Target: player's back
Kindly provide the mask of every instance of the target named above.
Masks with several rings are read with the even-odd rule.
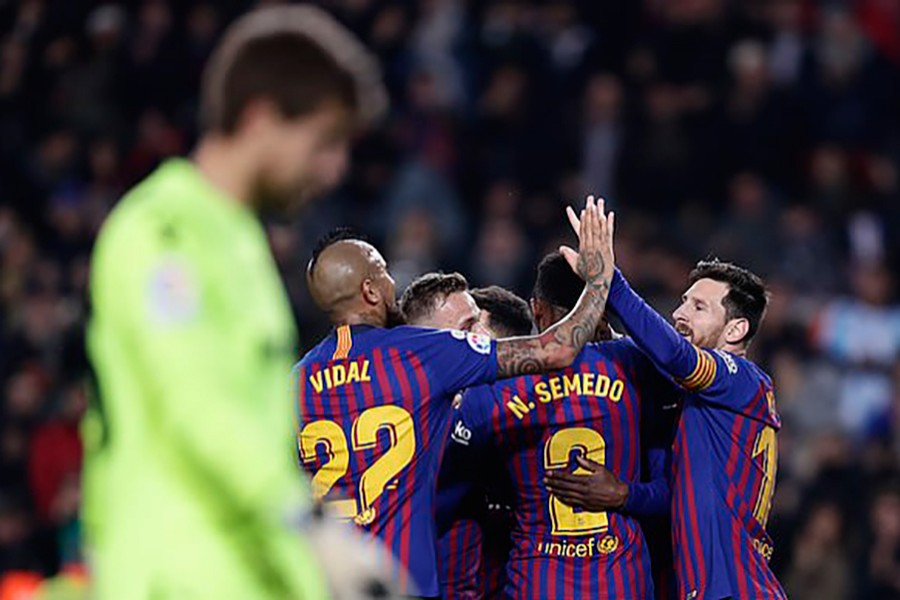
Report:
[[[293,371],[298,390],[301,431],[298,440],[302,465],[313,474],[313,493],[324,498],[340,516],[350,520],[382,539],[409,572],[413,582],[401,581],[403,590],[427,596],[438,596],[435,546],[434,513],[435,482],[450,423],[452,393],[466,385],[490,381],[497,375],[495,344],[483,336],[410,327],[386,329],[358,325],[340,327],[306,355]]]
[[[177,575],[168,584],[160,573],[182,572],[182,581],[193,579],[210,594],[218,587],[208,585],[214,575],[202,570],[214,562],[218,571],[242,572],[243,553],[218,540],[229,531],[209,514],[228,514],[227,508],[213,509],[236,489],[247,490],[256,483],[271,488],[268,506],[284,505],[286,496],[301,489],[290,466],[290,409],[284,377],[290,366],[296,330],[261,226],[249,210],[217,194],[188,161],[170,160],[130,192],[114,210],[99,236],[92,262],[91,294],[92,314],[88,332],[88,351],[95,371],[98,393],[85,421],[85,513],[90,542],[98,565],[98,597],[115,596],[109,577],[124,577],[123,586],[137,593],[151,586],[163,595],[167,584],[179,585]],[[246,463],[205,446],[211,435],[231,436],[230,431],[215,431],[233,411],[252,411],[253,422],[244,424],[247,440],[256,431],[270,431],[249,454],[238,446],[233,451],[264,460],[252,463],[259,477],[228,481],[230,493],[217,492],[219,481],[201,476],[210,456],[242,466]],[[221,414],[211,415],[207,409],[217,405]],[[209,383],[225,392],[217,398]],[[242,593],[241,588],[232,586],[234,596]]]
[[[627,340],[587,345],[570,369],[541,376],[523,377],[500,382],[489,388],[483,387],[466,396],[463,407],[474,396],[479,406],[491,405],[490,414],[474,420],[487,420],[504,456],[516,493],[515,520],[507,593],[515,598],[650,598],[653,594],[648,552],[637,519],[617,512],[585,512],[570,508],[548,493],[542,481],[547,470],[572,468],[575,453],[604,465],[624,482],[640,481],[640,424],[643,404],[654,400],[646,397],[657,381],[661,390],[667,388],[636,348]],[[493,395],[493,403],[476,396],[486,392]]]
[[[776,411],[772,380],[754,363],[726,352],[702,350],[700,371],[705,370],[707,375],[695,381],[682,382],[695,392],[686,395],[675,442],[672,516],[674,545],[679,584],[678,597],[719,599],[728,597],[785,598],[784,593],[767,564],[774,549],[765,529],[774,490],[777,460],[776,432],[782,424]]]

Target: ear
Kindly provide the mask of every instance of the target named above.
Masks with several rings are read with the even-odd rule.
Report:
[[[543,303],[538,301],[535,297],[531,297],[529,301],[530,306],[533,317],[535,324],[540,323],[540,320],[543,313]]]
[[[731,320],[726,324],[725,331],[725,341],[732,345],[739,345],[745,342],[745,339],[749,331],[749,321],[745,318],[737,318]]]
[[[373,283],[372,279],[366,277],[362,282],[361,287],[362,297],[366,303],[375,306],[380,304],[382,299],[381,293]]]

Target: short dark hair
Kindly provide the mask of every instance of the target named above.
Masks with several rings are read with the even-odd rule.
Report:
[[[584,283],[581,279],[571,268],[563,255],[559,251],[554,251],[543,258],[537,268],[537,274],[533,292],[534,298],[567,310],[574,308],[584,289]]]
[[[201,105],[204,128],[226,134],[234,133],[242,112],[252,100],[263,97],[270,99],[285,118],[296,118],[317,111],[326,101],[338,101],[355,114],[360,123],[367,123],[379,117],[386,107],[386,95],[376,60],[351,33],[320,8],[305,6],[274,6],[251,11],[236,21],[226,32],[221,43],[215,49],[204,71],[201,93]]]
[[[764,316],[768,301],[768,295],[763,280],[758,276],[747,269],[728,262],[713,259],[700,261],[691,272],[689,276],[689,286],[701,279],[710,279],[724,283],[728,285],[729,291],[721,302],[726,311],[727,319],[742,318],[747,319],[749,326],[747,334],[741,341],[748,345],[757,332]]]
[[[404,291],[399,302],[400,308],[408,322],[416,322],[431,314],[439,302],[451,294],[468,290],[468,283],[464,276],[456,272],[447,274],[436,272],[432,272],[421,276],[412,281]]]
[[[338,242],[349,240],[368,241],[366,237],[352,228],[348,227],[339,227],[333,229],[319,239],[313,249],[311,258],[307,267],[307,272],[312,273],[320,256],[325,249]]]
[[[505,337],[526,336],[531,334],[533,329],[533,317],[529,306],[526,301],[507,289],[495,285],[471,290],[470,292],[479,308],[487,312],[489,316],[489,325],[497,337]]]

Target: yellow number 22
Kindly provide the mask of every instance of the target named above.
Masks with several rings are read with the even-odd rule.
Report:
[[[389,449],[364,471],[360,478],[358,488],[358,507],[356,499],[335,500],[330,503],[339,517],[350,519],[359,516],[369,523],[374,516],[372,507],[386,489],[391,489],[399,473],[410,464],[415,453],[416,441],[411,414],[403,408],[393,405],[374,407],[363,411],[353,424],[351,437],[354,451],[372,449],[377,446],[379,430],[387,430],[390,442]],[[320,420],[307,424],[300,433],[299,448],[302,461],[307,464],[316,460],[318,445],[324,445],[328,460],[314,475],[312,481],[313,495],[317,500],[325,496],[349,468],[349,456],[347,438],[342,428],[334,421]]]

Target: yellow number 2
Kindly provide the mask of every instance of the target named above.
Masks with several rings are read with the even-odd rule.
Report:
[[[387,430],[390,443],[389,449],[364,471],[359,482],[359,502],[355,499],[336,500],[329,503],[340,518],[351,519],[361,515],[369,515],[368,522],[374,515],[371,508],[386,489],[391,489],[397,476],[412,460],[417,447],[411,414],[399,406],[390,405],[373,407],[362,412],[353,424],[352,431],[353,451],[372,449],[377,446],[379,430]],[[316,460],[318,445],[324,445],[328,460],[314,475],[312,481],[313,494],[316,500],[326,496],[339,479],[345,475],[349,466],[349,456],[347,438],[342,428],[335,421],[319,420],[306,425],[300,432],[299,447],[301,459],[306,464]]]
[[[764,476],[754,510],[754,518],[765,528],[771,507],[777,468],[777,444],[775,430],[769,426],[765,426],[757,436],[753,446],[752,458],[762,457],[762,467],[764,471]]]
[[[576,427],[561,430],[553,434],[545,444],[544,465],[546,470],[566,468],[569,464],[571,452],[575,450],[580,452],[584,457],[600,464],[605,464],[605,441],[600,433],[590,428]],[[588,535],[608,529],[608,517],[606,512],[578,512],[561,502],[558,498],[551,494],[549,501],[549,510],[552,526],[551,535]],[[589,474],[585,469],[579,467],[573,472],[577,474]]]

